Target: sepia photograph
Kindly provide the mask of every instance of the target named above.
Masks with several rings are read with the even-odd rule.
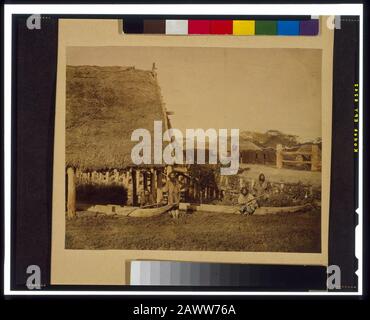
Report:
[[[65,249],[100,250],[160,250],[321,253],[321,163],[322,141],[321,71],[322,51],[317,49],[287,48],[129,47],[66,47],[65,185]]]

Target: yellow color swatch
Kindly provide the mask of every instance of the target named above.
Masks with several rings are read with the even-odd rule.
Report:
[[[233,35],[255,35],[255,21],[253,20],[233,20]]]

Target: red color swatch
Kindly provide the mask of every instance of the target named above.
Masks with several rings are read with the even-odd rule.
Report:
[[[210,31],[211,34],[232,34],[233,32],[233,24],[232,20],[211,20],[211,24]]]
[[[189,20],[188,23],[188,34],[210,34],[210,20]]]

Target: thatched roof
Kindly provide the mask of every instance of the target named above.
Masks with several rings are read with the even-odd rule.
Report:
[[[242,151],[262,151],[262,149],[254,143],[252,141],[242,140],[241,142],[240,140],[239,150]]]
[[[159,87],[154,71],[140,70],[130,67],[67,66],[66,111],[66,165],[92,170],[107,169],[121,169],[132,165],[131,154],[131,149],[138,142],[131,142],[131,135],[134,130],[140,128],[148,129],[153,135],[153,121],[162,119],[163,123],[167,120],[163,106]]]

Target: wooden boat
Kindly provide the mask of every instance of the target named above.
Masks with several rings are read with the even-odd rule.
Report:
[[[168,211],[173,207],[172,203],[171,205],[167,205],[159,207],[149,208],[137,208],[131,211],[127,216],[132,217],[140,217],[138,218],[145,217],[150,217],[157,216],[163,214]]]
[[[116,205],[96,205],[87,209],[87,211],[109,215],[113,215],[142,218],[149,217],[158,216],[167,212],[170,211],[173,205],[165,205],[161,206],[153,205],[145,207],[127,207]],[[185,211],[200,211],[227,214],[239,214],[239,206],[216,205],[210,204],[200,204],[180,203],[179,209]],[[283,213],[291,213],[302,212],[312,208],[312,204],[308,203],[307,204],[294,206],[280,207],[258,207],[252,215],[267,215]]]
[[[99,214],[112,215],[124,216],[135,217],[148,217],[157,216],[162,214],[170,210],[174,205],[168,205],[160,206],[154,205],[143,207],[136,207],[124,206],[108,204],[109,205],[96,205],[90,206],[85,208],[85,212],[90,212]],[[88,216],[85,213],[84,216]]]
[[[238,206],[215,205],[209,204],[205,204],[195,205],[188,203],[180,203],[180,210],[199,211],[205,211],[210,212],[221,213],[240,214]],[[263,215],[283,213],[293,213],[305,211],[313,207],[310,203],[306,203],[308,204],[294,206],[280,207],[260,207],[256,209],[253,215]]]
[[[295,206],[281,207],[260,207],[256,209],[253,215],[263,215],[272,214],[287,213],[291,213],[302,212],[312,208],[312,204],[308,203],[307,204]]]

